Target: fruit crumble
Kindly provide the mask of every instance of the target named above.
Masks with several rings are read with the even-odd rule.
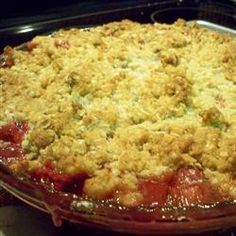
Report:
[[[236,199],[236,179],[235,175],[236,159],[236,40],[231,36],[201,28],[195,24],[188,25],[185,21],[179,20],[172,24],[144,24],[123,20],[88,29],[78,29],[60,30],[48,36],[37,36],[29,42],[14,48],[7,46],[0,58],[0,161],[6,165],[18,176],[28,175],[34,181],[54,190],[81,195],[98,201],[113,200],[126,207],[148,206],[154,204],[161,206],[187,206],[217,202],[226,199]]]

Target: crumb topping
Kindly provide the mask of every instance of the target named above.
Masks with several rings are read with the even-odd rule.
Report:
[[[46,161],[50,160],[58,170],[69,175],[74,175],[81,172],[89,174],[89,178],[85,180],[83,191],[89,196],[102,199],[121,189],[125,190],[120,200],[123,204],[131,205],[141,201],[142,197],[138,192],[138,179],[159,176],[186,165],[200,167],[209,180],[236,199],[236,183],[234,171],[236,166],[236,44],[235,38],[193,25],[188,25],[182,19],[172,24],[141,24],[125,20],[85,30],[76,29],[60,30],[49,36],[37,36],[30,42],[16,48],[6,47],[0,59],[0,126],[15,120],[27,121],[30,128],[22,143],[25,153],[25,160],[12,163],[11,168],[18,172],[26,170],[30,172],[42,167]]]

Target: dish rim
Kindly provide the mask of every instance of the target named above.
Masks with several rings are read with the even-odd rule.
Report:
[[[145,211],[140,211],[140,208],[132,208],[128,209],[108,202],[100,202],[88,199],[82,197],[72,197],[73,193],[68,198],[68,194],[60,192],[53,192],[45,191],[45,189],[31,181],[18,177],[12,174],[7,167],[0,163],[0,186],[24,202],[31,206],[47,213],[51,214],[55,226],[61,226],[62,220],[66,220],[72,223],[81,224],[87,226],[120,232],[140,234],[165,234],[163,235],[203,232],[215,230],[235,226],[236,218],[236,200],[229,202],[225,201],[214,205],[196,206],[169,209],[168,212],[163,211],[163,208],[157,208],[149,212]],[[157,218],[153,218],[156,214]],[[74,198],[71,202],[71,197]]]

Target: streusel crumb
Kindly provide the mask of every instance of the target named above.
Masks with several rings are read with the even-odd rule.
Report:
[[[72,175],[83,172],[88,174],[83,189],[84,193],[97,199],[103,199],[123,189],[119,200],[125,205],[134,205],[141,200],[137,182],[141,178],[152,178],[177,169],[182,166],[195,166],[203,170],[205,175],[223,191],[228,192],[236,199],[236,183],[234,171],[236,167],[236,41],[232,36],[220,34],[207,29],[200,28],[196,24],[188,25],[182,19],[172,24],[141,24],[126,20],[84,30],[78,29],[60,30],[49,36],[38,36],[24,46],[13,48],[7,47],[3,54],[9,63],[0,68],[1,101],[0,112],[0,126],[15,120],[25,121],[29,123],[30,128],[22,143],[25,153],[24,161],[12,163],[11,168],[19,172],[23,169],[30,172],[43,166],[49,159],[60,172]]]

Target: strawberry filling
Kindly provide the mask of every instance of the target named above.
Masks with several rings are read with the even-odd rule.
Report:
[[[24,154],[23,155],[23,151],[22,148],[17,144],[12,143],[8,144],[4,144],[4,145],[0,147],[0,161],[3,160],[8,162],[9,161],[14,160],[18,160],[22,159]]]
[[[42,184],[47,187],[50,187],[57,191],[69,192],[70,193],[81,194],[84,182],[88,177],[89,176],[85,173],[80,173],[76,175],[72,176],[69,175],[61,172],[57,170],[54,166],[51,161],[49,161],[45,163],[44,167],[41,168],[34,171],[31,176],[34,181]]]
[[[27,132],[29,128],[27,123],[25,122],[14,121],[10,123],[2,126],[0,128],[0,140],[7,142],[9,142],[17,144],[21,144],[22,141],[24,136]]]
[[[14,160],[19,160],[23,158],[24,154],[23,150],[21,147],[21,143],[25,134],[27,133],[28,129],[28,124],[25,122],[22,122],[14,121],[6,125],[0,127],[0,140],[4,142],[0,145],[0,161],[6,161],[8,162]]]
[[[157,203],[159,205],[165,205],[168,197],[169,191],[169,187],[173,176],[171,175],[173,174],[167,174],[169,175],[162,176],[158,178],[152,179],[140,179],[138,185],[139,190],[142,194],[144,198],[144,203],[145,205],[149,205],[153,203]]]
[[[206,178],[201,170],[191,167],[183,167],[178,169],[176,173],[169,174],[165,176],[154,179],[139,179],[139,191],[143,194],[144,198],[144,205],[150,205],[154,203],[158,204],[160,206],[166,206],[170,205],[177,206],[189,206],[199,204],[208,204],[223,200],[224,196],[213,186],[210,183]]]

